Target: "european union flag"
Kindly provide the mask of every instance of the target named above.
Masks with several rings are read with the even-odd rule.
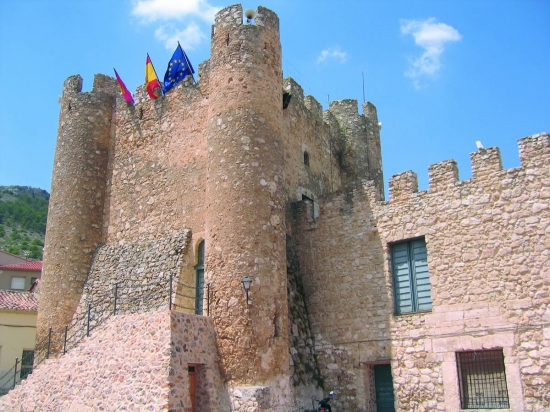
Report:
[[[164,79],[163,92],[165,93],[186,77],[187,75],[191,75],[195,72],[188,59],[185,53],[178,42],[178,45],[169,63]]]

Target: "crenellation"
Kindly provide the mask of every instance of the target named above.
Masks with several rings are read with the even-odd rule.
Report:
[[[304,97],[304,103],[307,109],[317,118],[322,119],[323,117],[323,110],[322,106],[313,96],[309,95],[308,95]]]
[[[208,84],[208,80],[210,71],[210,61],[209,59],[204,61],[198,65],[198,70],[197,83],[203,86],[204,84]]]
[[[95,93],[105,93],[114,96],[120,96],[120,89],[116,80],[109,76],[101,74],[95,74],[94,77],[92,92]]]
[[[266,27],[277,32],[279,31],[279,19],[276,13],[262,6],[258,6],[256,11],[257,13],[254,22],[255,24]]]
[[[548,165],[548,158],[550,154],[550,134],[546,132],[538,134],[525,137],[518,140],[519,150],[519,155],[522,166],[527,167],[532,167]]]
[[[136,92],[135,90],[134,98],[136,106],[141,104],[142,105],[147,103],[151,100],[147,92],[146,87],[145,85],[140,85],[136,87]]]
[[[363,114],[366,118],[377,122],[377,126],[378,125],[378,121],[377,110],[373,103],[369,102],[364,102],[362,108],[363,106]]]
[[[412,194],[418,192],[418,181],[417,174],[412,171],[407,171],[395,175],[390,178],[389,183],[389,193],[391,201],[396,201],[405,200],[409,198]]]
[[[83,81],[82,77],[79,75],[75,75],[68,77],[65,81],[63,87],[63,97],[66,97],[73,94],[77,93],[81,93],[82,89]]]
[[[484,148],[470,154],[471,161],[472,173],[474,179],[483,179],[502,170],[502,161],[499,147],[491,147],[489,148]]]
[[[344,100],[331,101],[329,105],[329,111],[335,114],[335,116],[344,121],[341,123],[351,122],[354,120],[356,120],[359,115],[358,108],[358,101],[355,99],[342,99]],[[342,127],[346,127],[348,125],[343,123]]]
[[[379,194],[382,199],[384,198],[384,184],[382,162],[382,154],[380,134],[381,125],[378,120],[377,109],[371,102],[365,102],[362,107],[366,130],[368,171],[368,179],[374,181],[377,187]]]
[[[293,97],[290,99],[300,102],[300,104],[304,105],[304,96],[303,89],[292,77],[288,77],[283,80],[283,90],[291,95]]]
[[[213,34],[216,27],[221,27],[225,28],[229,26],[235,27],[243,24],[243,12],[241,4],[236,4],[222,9],[216,13],[215,18],[215,22],[213,26]]]
[[[447,160],[430,165],[428,169],[429,173],[429,185],[430,191],[434,191],[443,190],[449,187],[454,185],[458,182],[459,176],[458,166],[456,161],[452,159]]]

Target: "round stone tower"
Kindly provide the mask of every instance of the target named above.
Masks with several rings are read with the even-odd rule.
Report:
[[[41,284],[41,294],[37,324],[37,339],[39,343],[48,332],[49,327],[60,328],[70,322],[78,304],[95,249],[102,240],[102,226],[109,144],[111,129],[111,122],[117,89],[116,80],[103,75],[95,75],[93,91],[89,93],[81,93],[83,79],[77,75],[68,78],[64,83],[62,96],[47,223]]]
[[[230,386],[262,385],[270,387],[269,392],[283,402],[289,394],[289,374],[288,315],[285,237],[285,206],[283,149],[281,140],[282,120],[282,83],[281,52],[278,16],[269,10],[259,6],[253,23],[243,24],[243,11],[239,4],[222,10],[217,14],[213,28],[210,68],[210,80],[206,199],[207,203],[206,234],[206,281],[211,283],[212,293],[211,315],[215,322],[223,373]],[[241,281],[246,275],[252,279],[248,304]]]

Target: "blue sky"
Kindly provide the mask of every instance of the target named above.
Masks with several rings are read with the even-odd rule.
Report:
[[[428,188],[428,165],[451,158],[458,161],[461,181],[471,177],[469,153],[475,151],[478,139],[485,147],[500,146],[505,169],[519,166],[517,138],[550,130],[550,0],[378,0],[348,1],[262,0],[262,3],[242,2],[244,9],[255,8],[260,4],[275,11],[280,17],[284,75],[293,77],[327,109],[327,100],[353,98],[363,102],[362,72],[366,99],[376,105],[383,127],[381,133],[385,181],[398,172],[413,170],[418,174],[420,189]],[[178,39],[194,66],[209,58],[211,25],[215,11],[230,4],[215,0],[78,0],[0,0],[1,91],[0,116],[0,185],[22,185],[50,189],[59,110],[58,100],[64,79],[78,73],[84,78],[84,91],[90,91],[95,72],[112,75],[114,66],[131,91],[144,82],[145,59],[148,52],[161,79]]]

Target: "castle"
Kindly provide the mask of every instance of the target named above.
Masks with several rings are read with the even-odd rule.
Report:
[[[521,167],[503,171],[498,148],[481,149],[471,154],[473,178],[460,182],[456,161],[449,160],[429,166],[429,190],[419,191],[415,173],[408,171],[389,179],[389,200],[384,200],[380,133],[375,106],[366,102],[360,115],[356,100],[333,101],[327,112],[293,80],[282,77],[278,16],[259,6],[253,24],[243,24],[243,10],[238,4],[219,11],[212,30],[211,59],[200,65],[197,85],[185,81],[157,100],[149,100],[144,87],[137,90],[135,107],[126,105],[113,78],[96,74],[92,92],[81,93],[81,76],[68,77],[63,88],[46,239],[37,332],[39,341],[53,328],[70,323],[121,285],[133,288],[127,298],[141,298],[139,285],[164,279],[192,285],[196,293],[191,297],[170,288],[170,306],[112,316],[71,351],[38,367],[28,380],[0,400],[2,410],[55,410],[310,411],[327,390],[335,390],[334,411],[454,411],[471,408],[519,411],[550,411],[550,134],[544,133],[519,139]],[[246,295],[241,282],[248,277],[252,281]]]

